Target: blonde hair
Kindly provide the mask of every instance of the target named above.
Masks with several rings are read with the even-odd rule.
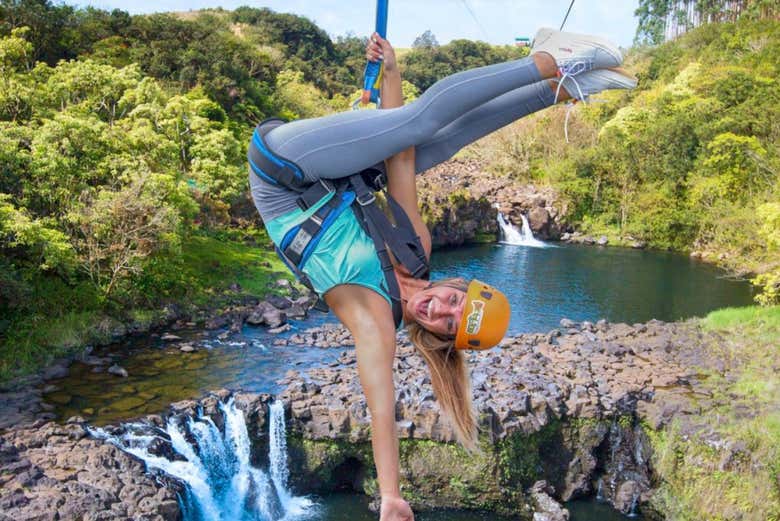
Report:
[[[413,322],[406,326],[412,343],[428,365],[435,396],[443,412],[449,418],[457,439],[465,449],[473,453],[479,452],[476,413],[473,406],[471,384],[465,355],[454,347],[454,338],[445,338],[429,331],[417,323]],[[447,286],[466,292],[469,283],[461,278],[450,278],[431,283],[430,287]]]

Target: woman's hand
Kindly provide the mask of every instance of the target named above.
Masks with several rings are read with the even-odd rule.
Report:
[[[380,59],[384,61],[385,72],[397,71],[397,64],[394,50],[391,44],[385,39],[375,32],[370,38],[366,48],[366,59],[373,62],[380,60]]]
[[[414,515],[408,503],[400,497],[383,497],[381,502],[380,517],[380,521],[414,521]]]

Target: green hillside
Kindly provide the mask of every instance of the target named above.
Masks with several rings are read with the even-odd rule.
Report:
[[[109,336],[113,324],[153,316],[168,305],[217,306],[231,298],[248,298],[264,291],[266,281],[283,273],[246,191],[245,147],[254,123],[268,116],[311,117],[345,109],[356,94],[364,64],[364,37],[330,37],[307,18],[249,7],[139,16],[32,0],[0,4],[0,380],[36,368],[56,356]],[[738,273],[751,274],[764,290],[761,302],[777,301],[780,281],[780,200],[778,196],[778,21],[745,21],[705,25],[668,44],[630,51],[626,65],[642,79],[635,92],[604,94],[607,102],[577,107],[571,116],[569,145],[563,138],[563,106],[526,119],[477,146],[498,174],[554,186],[567,203],[569,218],[581,228],[617,236],[643,238],[656,247],[698,252]],[[424,34],[400,59],[409,100],[443,76],[463,69],[521,57],[529,50],[462,40],[439,46],[432,34]],[[243,289],[238,296],[228,290],[237,281]]]
[[[564,106],[522,121],[482,144],[481,154],[495,158],[491,166],[498,174],[512,176],[519,180],[552,185],[563,195],[571,220],[581,229],[627,241],[631,238],[646,240],[652,247],[693,252],[738,274],[755,277],[753,281],[765,290],[758,300],[768,303],[778,300],[780,280],[780,156],[778,148],[780,112],[780,23],[772,20],[754,21],[744,19],[734,23],[707,24],[663,45],[629,50],[625,66],[640,78],[639,88],[631,92],[606,92],[588,106],[577,104],[570,116],[568,145],[564,137]]]
[[[81,9],[44,0],[0,3],[0,381],[48,363],[54,357],[71,353],[89,344],[106,341],[129,325],[133,329],[169,317],[169,306],[189,312],[263,294],[270,279],[289,275],[277,261],[247,191],[246,145],[254,124],[268,116],[311,117],[346,109],[357,94],[365,61],[365,38],[350,36],[333,39],[307,18],[248,7],[132,17],[120,10]],[[519,51],[460,40],[448,46],[413,49],[403,53],[417,60],[408,73],[430,83],[430,65],[442,76],[472,65],[481,65],[519,56]],[[420,88],[406,82],[404,91],[413,98]]]

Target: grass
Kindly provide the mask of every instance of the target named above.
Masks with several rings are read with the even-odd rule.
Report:
[[[754,329],[764,329],[765,333],[774,334],[780,334],[780,306],[763,307],[755,306],[746,306],[748,307],[730,308],[725,308],[712,312],[704,319],[703,323],[704,329],[715,330],[722,330],[736,327]]]
[[[202,304],[216,293],[225,290],[234,283],[240,285],[242,294],[257,296],[264,295],[268,290],[268,285],[280,278],[293,279],[292,275],[272,250],[270,243],[263,234],[260,244],[252,247],[237,241],[235,237],[221,238],[206,236],[193,236],[185,242],[182,253],[185,273],[188,278],[195,281],[201,290],[191,297]]]
[[[712,396],[712,403],[703,404],[702,415],[687,419],[688,424],[697,424],[705,432],[716,433],[714,437],[687,436],[683,425],[678,423],[660,432],[650,432],[654,450],[654,466],[662,482],[652,502],[670,519],[689,520],[710,519],[714,520],[779,521],[780,516],[780,307],[753,307],[728,308],[712,312],[701,321],[702,331],[712,344],[712,357],[722,357],[728,367],[723,374],[711,371],[704,385]]]
[[[273,251],[265,232],[250,231],[226,232],[219,235],[193,235],[183,242],[181,251],[152,263],[143,276],[127,289],[136,304],[119,306],[116,302],[102,303],[96,292],[85,284],[69,286],[57,278],[41,278],[34,281],[30,302],[24,312],[10,318],[11,322],[0,342],[0,384],[14,377],[34,372],[59,357],[73,355],[85,346],[104,343],[123,331],[125,323],[135,323],[145,330],[164,320],[163,306],[172,302],[186,309],[218,308],[249,297],[260,297],[266,294],[276,279],[293,278]],[[233,284],[239,284],[240,290],[230,289]]]

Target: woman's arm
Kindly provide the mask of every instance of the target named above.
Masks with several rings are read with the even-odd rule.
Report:
[[[364,287],[340,284],[326,293],[326,301],[338,318],[351,332],[355,340],[358,373],[371,416],[371,441],[382,500],[381,521],[413,521],[413,514],[407,503],[401,497],[399,483],[399,454],[395,410],[395,395],[393,377],[393,365],[395,354],[395,333],[392,312],[386,300],[376,292]]]
[[[431,247],[431,238],[430,233],[419,212],[416,186],[415,163],[415,147],[411,147],[385,160],[388,176],[388,191],[405,211],[420,238],[427,257],[430,257]],[[381,89],[381,109],[389,109],[404,106],[401,78],[393,48],[388,41],[375,34],[376,43],[369,43],[367,54],[368,59],[376,59],[382,56],[384,60],[384,68]]]

